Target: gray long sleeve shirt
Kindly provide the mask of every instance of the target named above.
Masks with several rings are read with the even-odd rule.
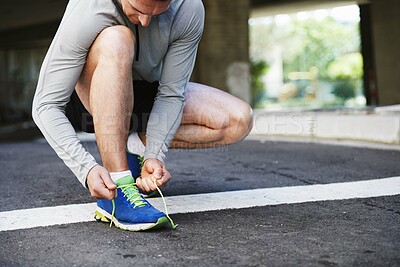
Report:
[[[139,53],[133,65],[133,80],[159,81],[160,85],[148,123],[145,159],[155,158],[165,162],[167,150],[180,124],[182,116],[184,100],[184,91],[193,69],[198,45],[203,31],[204,17],[204,8],[201,0],[173,0],[167,12],[154,17],[149,26],[145,28],[131,24],[118,7],[112,0],[70,0],[58,30],[53,40],[42,65],[33,104],[32,114],[35,122],[51,146],[84,186],[88,172],[97,164],[94,158],[81,144],[71,124],[65,115],[65,107],[69,100],[84,66],[89,49],[97,36],[103,29],[116,25],[124,25],[130,27],[138,41],[136,49]]]

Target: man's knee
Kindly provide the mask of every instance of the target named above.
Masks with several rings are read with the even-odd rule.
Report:
[[[109,27],[103,30],[98,36],[92,46],[91,51],[97,55],[99,59],[104,58],[108,61],[115,59],[121,64],[125,62],[132,64],[134,55],[135,39],[134,35],[130,29],[124,26],[119,25],[117,26]]]
[[[250,132],[253,126],[253,113],[252,109],[249,104],[243,101],[241,104],[236,106],[235,110],[231,112],[229,120],[229,129],[226,137],[229,141],[229,143],[235,143],[245,138]]]

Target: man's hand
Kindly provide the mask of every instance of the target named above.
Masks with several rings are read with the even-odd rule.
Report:
[[[136,179],[136,183],[138,187],[142,190],[146,192],[151,192],[156,190],[154,183],[155,179],[157,186],[162,187],[166,185],[171,178],[170,174],[167,170],[164,164],[160,161],[152,158],[153,159],[148,159],[144,162],[141,173],[141,178]]]
[[[117,187],[111,178],[108,172],[103,166],[97,165],[90,170],[87,179],[87,184],[92,197],[99,199],[106,199],[110,200],[114,199],[115,195],[115,191]]]

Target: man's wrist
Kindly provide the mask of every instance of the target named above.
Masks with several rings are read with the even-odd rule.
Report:
[[[84,181],[84,184],[85,188],[89,189],[88,182],[88,177],[93,168],[94,168],[100,164],[97,163],[94,165],[90,168],[89,167],[89,171],[88,171]]]
[[[144,159],[143,164],[143,165],[147,162],[145,161],[151,160],[149,161],[154,160],[155,160],[159,163],[163,165],[165,165],[164,162],[163,162],[160,160],[156,158],[146,158],[148,159]]]
[[[143,160],[143,164],[146,160],[151,159],[155,159],[159,161],[164,164],[165,164],[165,155],[164,157],[158,154],[157,156],[157,154],[149,153],[145,153]]]

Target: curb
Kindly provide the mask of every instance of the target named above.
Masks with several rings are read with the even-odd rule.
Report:
[[[400,106],[393,106],[396,108],[381,108],[358,110],[314,111],[281,111],[283,112],[260,110],[254,110],[254,126],[250,134],[255,135],[294,137],[317,139],[332,139],[362,141],[378,143],[400,145]]]
[[[254,110],[253,125],[254,125],[250,135],[255,136],[289,137],[313,139],[329,139],[359,141],[396,145],[400,145],[400,105],[382,107],[358,109],[341,109],[329,111],[325,110],[305,110],[283,111]],[[20,140],[29,139],[42,135],[32,121],[12,125],[5,127],[0,127],[0,142],[15,140]]]

